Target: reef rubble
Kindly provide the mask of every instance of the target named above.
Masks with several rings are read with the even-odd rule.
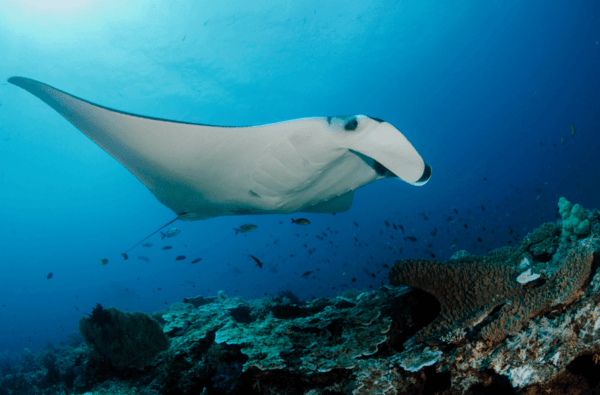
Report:
[[[346,293],[334,298],[319,298],[301,303],[292,293],[248,301],[221,293],[215,297],[192,297],[145,318],[136,317],[136,330],[152,316],[152,327],[158,322],[170,345],[166,351],[159,352],[152,363],[134,364],[111,363],[107,355],[79,342],[55,348],[6,368],[0,359],[0,395],[33,393],[146,394],[250,394],[357,395],[380,394],[591,394],[600,392],[600,251],[600,214],[560,199],[562,222],[543,224],[514,247],[504,247],[480,256],[461,251],[445,262],[425,260],[396,261],[389,273],[390,285],[371,291]],[[94,321],[86,321],[98,334],[126,332],[131,325],[104,331],[101,325],[115,325],[113,319],[103,319],[99,313]],[[26,392],[28,386],[38,392]]]

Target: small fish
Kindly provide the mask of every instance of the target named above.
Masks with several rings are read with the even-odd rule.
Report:
[[[575,134],[575,130],[573,122],[570,126],[570,130],[571,136],[574,136]]]
[[[165,246],[160,249],[164,250],[169,250],[173,248],[172,246]]]
[[[357,281],[356,278],[353,277],[351,280],[353,283]]]
[[[262,268],[263,264],[255,257],[251,255],[250,256],[257,264],[259,268]]]
[[[360,225],[355,221],[353,221],[355,226],[357,227]]]
[[[180,232],[181,231],[176,228],[172,228],[172,229],[165,233],[164,232],[160,232],[161,234],[161,240],[163,240],[165,238],[170,238],[175,236],[179,234]]]
[[[404,227],[402,225],[398,225],[398,226],[401,230],[403,234],[404,232]]]
[[[127,253],[121,253],[122,257],[123,255],[124,260],[128,260],[128,256]]]
[[[154,245],[151,243],[146,243],[142,244],[142,247],[151,247]]]
[[[386,227],[390,227],[390,225],[389,221],[385,220],[385,223]]]
[[[291,222],[292,224],[303,225],[307,225],[311,223],[308,219],[302,218],[300,218],[296,220],[295,221],[292,217]]]
[[[177,260],[177,261],[186,259],[187,258],[183,255],[180,255],[176,257],[175,260]]]
[[[416,242],[417,240],[417,238],[412,236],[407,236],[406,238],[412,242]]]
[[[195,259],[189,263],[194,264],[200,262],[202,259],[203,258],[199,258]]]
[[[453,211],[457,214],[459,214],[458,210],[454,207],[453,206]]]
[[[485,177],[483,177],[483,181],[487,181],[489,180]],[[541,143],[541,142],[540,141],[540,143]]]
[[[142,260],[147,263],[151,260],[147,257],[143,256],[138,256],[138,260]]]
[[[253,231],[257,229],[259,227],[253,224],[244,224],[238,228],[234,228],[235,232],[236,235],[241,232],[241,233],[245,233]]]
[[[51,279],[53,277],[53,273],[51,272],[47,275],[46,279]]]
[[[109,262],[109,260],[105,258],[102,258],[100,262],[103,266],[108,264]]]
[[[311,271],[307,271],[301,275],[302,278],[306,278],[313,272]]]
[[[390,266],[386,264],[382,264],[382,267],[387,268],[391,267]]]

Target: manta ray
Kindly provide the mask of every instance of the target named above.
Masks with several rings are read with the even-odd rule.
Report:
[[[129,113],[95,104],[35,80],[22,77],[12,77],[7,81],[24,89],[42,100],[129,170],[163,204],[174,212],[179,220],[199,220],[228,215],[309,213],[334,213],[349,210],[355,190],[379,179],[397,177],[412,185],[423,185],[431,178],[431,170],[405,136],[391,124],[379,118],[359,115],[302,118],[282,122],[246,127],[207,125],[163,119]]]

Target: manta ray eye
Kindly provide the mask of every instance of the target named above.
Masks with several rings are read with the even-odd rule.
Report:
[[[344,128],[345,130],[350,131],[356,130],[357,126],[358,126],[358,122],[355,116],[345,123]]]
[[[339,116],[331,116],[327,117],[327,121],[329,125],[333,126],[334,130],[341,130],[342,128],[346,131],[355,131],[358,129],[360,116],[352,115],[343,115]]]

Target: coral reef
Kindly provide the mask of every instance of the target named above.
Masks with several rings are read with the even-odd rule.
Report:
[[[0,357],[0,394],[55,394],[92,392],[96,394],[289,394],[293,395],[444,394],[518,393],[523,394],[590,394],[600,392],[600,273],[595,272],[600,262],[600,213],[583,211],[583,219],[563,202],[563,206],[582,223],[588,221],[588,233],[578,233],[563,224],[544,224],[523,239],[518,246],[501,248],[477,257],[462,250],[446,262],[424,260],[398,261],[389,271],[391,285],[367,292],[351,292],[338,297],[301,302],[290,292],[249,301],[219,293],[216,297],[194,297],[172,305],[168,310],[153,314],[162,324],[145,315],[140,326],[152,326],[170,337],[170,347],[158,357],[143,356],[145,369],[122,368],[138,364],[127,352],[117,363],[112,356],[116,349],[90,342],[86,349],[80,342],[48,348],[36,356],[26,351],[18,360],[10,356]],[[126,333],[134,327],[126,313],[97,305],[91,316],[82,319],[84,329],[93,328],[91,337],[136,342]]]
[[[593,255],[591,247],[581,243],[567,252],[556,253],[543,272],[544,282],[533,287],[524,287],[529,281],[538,279],[540,275],[533,276],[531,267],[523,272],[523,266],[528,266],[530,261],[526,258],[519,260],[528,250],[494,252],[481,256],[461,256],[446,262],[415,260],[397,261],[390,271],[389,277],[391,285],[407,285],[424,290],[437,298],[440,304],[441,312],[436,320],[417,334],[416,339],[432,345],[443,343],[443,336],[461,329],[465,331],[482,322],[496,308],[497,316],[492,322],[484,323],[479,333],[484,340],[497,341],[503,340],[507,335],[516,334],[528,320],[548,309],[571,302],[582,295],[578,292],[589,277]]]

